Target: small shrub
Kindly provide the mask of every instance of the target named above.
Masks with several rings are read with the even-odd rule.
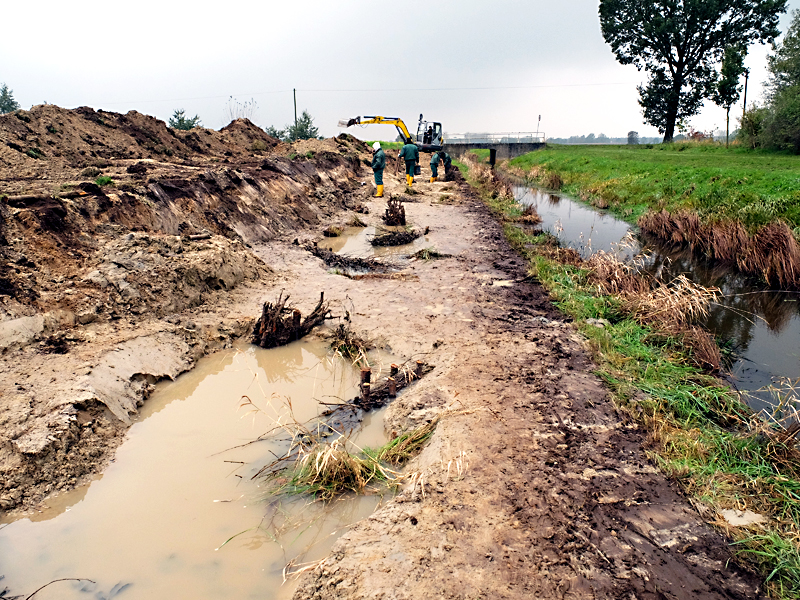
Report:
[[[260,140],[255,140],[252,144],[251,149],[252,151],[257,152],[261,152],[267,150],[268,146],[267,145],[264,141]]]
[[[114,186],[115,184],[112,178],[108,176],[100,176],[95,179],[95,184],[101,187],[108,186]]]

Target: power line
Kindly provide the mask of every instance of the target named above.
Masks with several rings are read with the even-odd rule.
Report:
[[[370,92],[392,92],[415,91],[465,91],[488,90],[530,89],[569,87],[621,86],[622,85],[637,85],[636,83],[624,82],[617,83],[595,83],[573,84],[557,84],[522,86],[500,86],[478,87],[460,87],[438,88],[398,88],[376,89],[322,89],[318,90],[310,89],[300,89],[297,91],[308,92],[357,92],[361,93]]]
[[[379,93],[453,91],[483,91],[506,90],[542,89],[582,87],[626,86],[638,84],[629,82],[606,82],[602,83],[552,84],[538,85],[516,86],[455,87],[431,88],[392,88],[370,89],[299,89],[295,91],[306,93]],[[293,89],[264,91],[243,94],[177,98],[167,99],[128,101],[106,102],[98,103],[105,105],[138,104],[166,102],[181,102],[188,101],[222,99],[231,97],[256,96],[271,94],[291,93]]]

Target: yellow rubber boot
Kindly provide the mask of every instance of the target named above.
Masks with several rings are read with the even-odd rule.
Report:
[[[435,181],[435,177],[430,177],[430,183],[433,183]]]
[[[413,180],[412,176],[411,176],[407,174],[406,176],[407,180],[407,184],[410,188],[412,186]]]
[[[383,185],[379,185],[378,184],[376,193],[374,197],[379,198],[383,197],[384,186]]]

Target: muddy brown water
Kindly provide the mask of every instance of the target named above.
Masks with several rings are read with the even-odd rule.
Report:
[[[296,581],[283,581],[283,569],[291,560],[301,563],[324,558],[334,541],[352,524],[372,513],[381,500],[379,495],[344,498],[326,507],[301,498],[269,507],[260,482],[250,477],[286,445],[279,440],[244,445],[289,417],[289,399],[297,421],[312,419],[321,409],[317,401],[333,402],[356,395],[359,374],[347,363],[330,358],[322,341],[299,341],[283,348],[265,350],[246,345],[202,359],[195,369],[172,382],[159,384],[109,467],[89,485],[51,499],[40,512],[0,524],[0,586],[24,597],[43,585],[58,578],[83,578],[94,581],[63,581],[47,587],[36,595],[37,600],[122,598],[267,599],[290,598]],[[359,446],[377,447],[385,443],[382,412],[366,416],[362,428],[350,438]],[[255,406],[242,406],[242,396],[247,396]]]
[[[712,306],[708,318],[702,323],[733,353],[726,377],[734,387],[746,393],[747,402],[756,410],[774,411],[775,397],[767,388],[772,385],[786,388],[786,381],[797,381],[800,376],[800,293],[771,290],[723,265],[700,259],[684,248],[670,248],[651,239],[636,237],[633,247],[621,242],[635,230],[626,223],[603,211],[594,209],[564,195],[534,188],[518,187],[514,193],[521,204],[534,206],[543,220],[541,227],[557,236],[562,243],[577,250],[584,258],[601,249],[629,257],[643,250],[650,254],[646,268],[654,271],[662,268],[672,276],[684,274],[692,280],[707,287],[719,287],[724,297],[719,304]]]
[[[358,257],[370,257],[392,259],[398,259],[414,253],[431,245],[427,237],[423,235],[411,243],[398,246],[380,247],[371,245],[370,241],[376,234],[381,233],[374,227],[347,227],[340,236],[326,239],[319,245],[342,255]],[[395,231],[402,230],[402,227],[386,227],[386,231]]]

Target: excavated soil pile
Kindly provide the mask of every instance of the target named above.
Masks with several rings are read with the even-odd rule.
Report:
[[[302,142],[302,151],[274,139],[247,120],[237,120],[221,130],[174,131],[157,119],[132,111],[125,115],[84,108],[69,110],[46,104],[0,117],[0,390],[0,508],[25,507],[50,491],[70,486],[102,463],[155,380],[183,372],[204,352],[227,344],[247,329],[253,315],[229,315],[223,306],[253,282],[274,276],[271,269],[248,249],[249,245],[312,226],[363,201],[367,192],[358,179],[369,156],[366,146],[351,136]],[[113,350],[126,355],[125,369],[107,360]],[[185,312],[209,313],[203,322]],[[97,367],[105,361],[117,370],[106,372]]]

